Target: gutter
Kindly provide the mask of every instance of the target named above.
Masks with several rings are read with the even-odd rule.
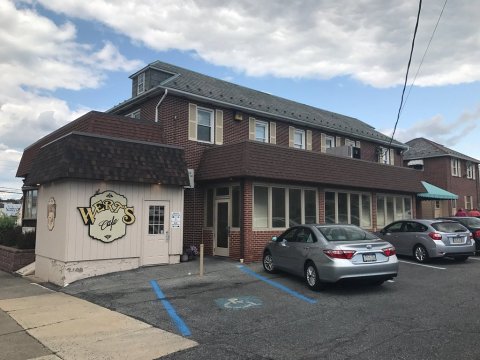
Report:
[[[165,87],[165,91],[163,95],[157,104],[155,108],[155,121],[157,124],[158,120],[158,111],[159,107],[163,101],[166,97],[168,93],[168,89],[166,88]]]

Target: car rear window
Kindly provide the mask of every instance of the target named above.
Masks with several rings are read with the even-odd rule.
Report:
[[[478,218],[468,218],[461,220],[464,221],[467,226],[472,227],[480,227],[480,219]]]
[[[373,240],[378,238],[376,236],[360,228],[347,226],[322,226],[317,228],[328,241],[352,241]]]
[[[452,233],[455,232],[463,232],[468,231],[464,226],[459,223],[455,222],[439,222],[435,223],[432,223],[431,226],[436,230],[440,232]]]

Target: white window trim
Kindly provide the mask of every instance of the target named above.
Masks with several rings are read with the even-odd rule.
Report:
[[[130,117],[136,119],[140,119],[141,111],[142,110],[138,109],[134,111],[125,115],[126,117]]]
[[[408,219],[413,219],[413,200],[411,196],[400,195],[390,194],[377,193],[376,197],[377,205],[378,203],[378,198],[383,196],[384,200],[384,214],[387,215],[387,209],[386,205],[387,197],[393,198],[393,221],[403,220]],[[405,200],[407,197],[410,201],[410,217],[406,218],[403,217],[401,218],[397,216],[397,208],[396,204],[401,198],[402,206],[402,214],[405,214]],[[378,222],[378,206],[377,207],[377,212],[376,216],[377,220],[377,227],[379,226]],[[388,223],[385,217],[385,224],[380,226],[383,227],[389,224]]]
[[[451,172],[452,176],[459,177],[461,177],[460,164],[460,160],[455,158],[452,158],[451,161]]]
[[[389,165],[391,165],[390,151],[388,148],[380,147],[379,148],[380,152],[379,153],[379,163]]]
[[[255,140],[261,142],[265,143],[269,143],[269,123],[267,122],[255,119]],[[257,126],[262,127],[265,129],[265,138],[263,139],[258,139],[256,135],[258,133],[256,132]]]
[[[363,216],[363,211],[362,196],[364,195],[370,197],[370,226],[369,230],[373,225],[373,219],[372,206],[373,198],[372,193],[366,192],[360,192],[344,190],[329,189],[325,189],[324,194],[328,192],[335,194],[335,223],[338,223],[338,193],[343,193],[347,194],[347,201],[348,223],[351,223],[351,208],[350,195],[353,194],[359,195],[359,206],[360,228],[362,222],[361,220]],[[326,212],[325,207],[325,200],[324,203],[324,216]]]
[[[140,74],[139,73],[137,80],[137,94],[141,94],[141,93],[145,92],[145,74],[144,72]]]
[[[330,148],[334,148],[335,146],[335,138],[334,136],[326,135],[325,136],[325,147],[326,149]],[[332,146],[328,146],[329,140]]]
[[[305,130],[297,129],[295,129],[294,133],[294,137],[293,141],[294,141],[293,147],[299,149],[305,149],[306,147],[305,134]],[[296,140],[296,135],[300,135],[301,137],[301,143],[297,143]]]
[[[473,164],[467,164],[466,170],[467,178],[470,179],[475,179],[475,165]]]
[[[212,144],[214,143],[214,128],[215,124],[214,119],[214,110],[206,108],[201,107],[197,107],[197,125],[196,123],[197,129],[197,142]],[[202,140],[198,139],[199,113],[199,111],[204,111],[209,113],[210,115],[210,141]]]

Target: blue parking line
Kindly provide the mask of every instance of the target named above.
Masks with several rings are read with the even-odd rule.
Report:
[[[158,298],[162,303],[162,304],[182,335],[183,336],[190,336],[191,333],[188,327],[178,314],[177,314],[175,310],[168,300],[166,300],[164,295],[158,284],[155,280],[150,280],[150,283]]]
[[[285,286],[269,279],[256,273],[243,265],[238,265],[239,269],[246,273],[275,287],[286,292],[291,295],[298,298],[311,304],[317,303],[317,300],[307,297],[293,290],[292,290]]]

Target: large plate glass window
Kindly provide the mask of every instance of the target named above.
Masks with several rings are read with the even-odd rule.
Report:
[[[357,225],[367,229],[371,228],[372,221],[371,220],[371,194],[351,193],[331,191],[325,191],[325,223],[348,223]]]
[[[201,108],[197,108],[197,140],[207,142],[213,142],[213,111],[211,110]]]
[[[301,189],[289,189],[289,226],[291,226],[298,225],[302,223],[301,214]]]
[[[259,228],[264,228],[268,227],[268,187],[258,186],[254,186],[254,211],[253,226]]]
[[[164,212],[164,206],[151,205],[150,207],[149,205],[149,217],[148,234],[152,235],[153,234],[164,234],[165,229],[164,228],[165,215]]]
[[[395,220],[412,219],[412,201],[411,197],[401,196],[381,195],[377,195],[377,227],[384,227]]]
[[[312,224],[317,222],[317,213],[316,208],[317,204],[316,199],[316,191],[314,190],[304,190],[305,215],[305,224]]]
[[[272,187],[272,228],[286,228],[286,210],[285,201],[286,203],[285,194],[285,188]]]
[[[37,217],[37,199],[38,191],[37,189],[33,189],[31,190],[27,190],[24,194],[25,197],[24,202],[23,218],[26,219],[36,219]]]

